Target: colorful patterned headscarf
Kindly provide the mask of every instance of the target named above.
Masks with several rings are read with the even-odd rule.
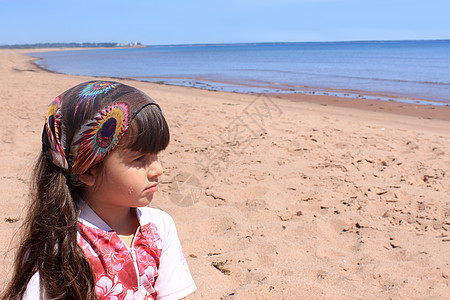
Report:
[[[126,131],[132,120],[141,109],[148,105],[155,105],[159,107],[154,100],[135,88],[117,82],[103,81],[90,81],[73,87],[54,99],[49,106],[46,116],[42,139],[43,145],[43,151],[47,158],[60,170],[74,181],[78,180],[78,176],[82,174],[90,168],[103,160],[108,153],[112,151]]]

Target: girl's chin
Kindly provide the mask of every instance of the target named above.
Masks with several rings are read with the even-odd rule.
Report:
[[[139,201],[137,207],[144,207],[148,205],[152,202],[153,196],[154,195],[149,195],[151,196],[148,196]]]

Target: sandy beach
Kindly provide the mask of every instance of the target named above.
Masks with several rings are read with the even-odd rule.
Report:
[[[210,91],[127,80],[118,80],[143,90],[160,104],[171,128],[171,144],[160,156],[165,172],[162,176],[160,189],[151,205],[166,211],[174,218],[187,261],[199,290],[188,299],[448,299],[450,283],[450,108],[310,95],[249,95]],[[47,106],[53,98],[69,88],[92,77],[56,74],[37,68],[23,50],[0,50],[0,93],[2,126],[0,137],[0,171],[2,196],[0,202],[0,250],[2,254],[0,288],[4,287],[9,277],[19,229],[23,219],[28,198],[30,171],[40,149],[43,120]]]

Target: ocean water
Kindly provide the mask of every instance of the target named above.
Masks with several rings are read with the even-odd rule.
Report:
[[[217,90],[251,93],[271,92],[280,93],[300,93],[338,95],[347,97],[390,100],[396,96],[396,101],[438,105],[448,105],[450,101],[450,40],[438,41],[398,41],[342,42],[280,43],[226,44],[151,46],[144,48],[122,48],[64,51],[33,53],[32,56],[41,58],[37,63],[42,67],[60,73],[80,75],[116,77]]]

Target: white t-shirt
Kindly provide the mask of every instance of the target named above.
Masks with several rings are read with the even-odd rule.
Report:
[[[195,291],[196,287],[188,268],[177,234],[175,225],[172,218],[166,213],[157,209],[145,207],[137,209],[140,226],[133,241],[133,247],[129,248],[111,228],[88,206],[81,202],[79,205],[80,209],[78,241],[93,269],[96,279],[96,290],[101,299],[180,299]],[[39,299],[39,274],[35,274],[28,284],[24,299]]]

